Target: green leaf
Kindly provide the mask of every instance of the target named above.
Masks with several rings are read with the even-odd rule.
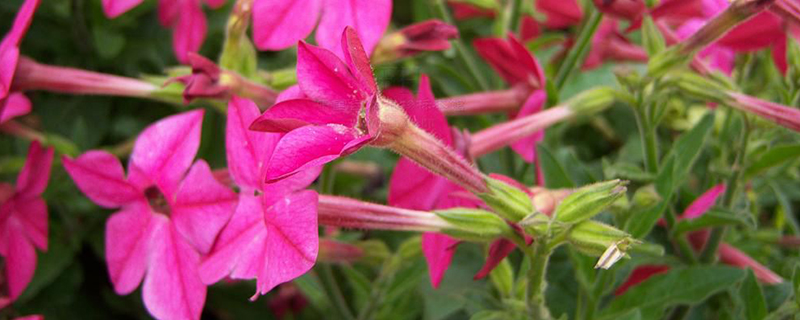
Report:
[[[98,55],[104,59],[112,59],[118,56],[125,46],[126,40],[123,35],[110,28],[97,27],[92,30],[95,45]]]
[[[767,316],[767,308],[765,299],[760,286],[756,279],[752,270],[748,268],[747,274],[739,289],[739,294],[744,305],[745,319],[752,320],[760,320]]]
[[[659,53],[665,49],[665,41],[660,32],[654,23],[652,18],[650,16],[646,16],[642,21],[642,25],[643,45],[647,52],[649,56],[654,56]]]
[[[721,208],[712,208],[701,216],[693,219],[685,219],[678,222],[673,230],[676,234],[680,234],[717,226],[734,225],[738,225],[745,226],[752,229],[756,227],[756,222],[751,214],[743,213],[737,213]]]
[[[495,269],[493,269],[489,275],[491,281],[502,297],[506,298],[510,298],[512,296],[514,283],[513,274],[513,269],[510,262],[505,257],[497,266]]]
[[[672,147],[670,153],[666,156],[664,164],[674,160],[673,166],[664,165],[659,173],[656,181],[657,189],[662,196],[666,197],[672,193],[677,186],[676,183],[686,181],[686,177],[689,173],[714,125],[714,114],[710,113],[705,116],[689,131],[683,134],[675,143]]]
[[[633,213],[626,222],[624,230],[629,233],[635,238],[641,238],[647,235],[668,207],[669,203],[668,198],[667,200],[663,200],[656,205],[646,208],[642,211]]]
[[[795,298],[797,304],[800,305],[800,265],[796,265],[794,271],[792,279],[793,287]]]
[[[789,161],[798,159],[800,156],[800,144],[796,144],[792,145],[783,145],[772,148],[765,152],[745,170],[745,180],[748,180],[753,177],[762,173],[771,168],[785,163]]]
[[[544,174],[546,186],[549,188],[571,188],[575,187],[575,183],[572,181],[567,172],[561,165],[550,150],[543,145],[539,144],[537,147],[537,153],[540,158],[542,170]]]
[[[614,319],[631,311],[638,308],[644,309],[659,308],[682,304],[691,305],[700,303],[713,294],[721,291],[737,283],[744,275],[744,271],[736,268],[724,266],[697,266],[693,267],[671,269],[669,273],[654,276],[638,285],[631,288],[624,294],[611,301],[609,305],[601,314],[601,319]]]

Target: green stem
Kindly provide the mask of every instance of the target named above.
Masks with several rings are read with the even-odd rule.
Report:
[[[750,132],[750,124],[745,116],[744,121],[745,125],[742,131],[740,145],[737,150],[737,154],[733,166],[733,173],[729,178],[726,184],[726,190],[723,196],[722,201],[723,206],[730,209],[734,203],[736,192],[738,188],[738,184],[742,174]],[[700,261],[704,263],[709,263],[713,261],[716,255],[717,249],[721,241],[725,231],[725,227],[717,227],[712,230],[705,246],[700,256]]]
[[[319,274],[321,282],[336,312],[340,315],[341,319],[351,320],[355,319],[348,306],[334,275],[330,264],[320,264],[321,271]]]
[[[452,41],[457,54],[467,68],[470,73],[476,81],[482,91],[487,91],[490,89],[489,85],[479,71],[477,67],[477,64],[473,56],[467,51],[463,42],[459,38]],[[455,26],[455,23],[444,0],[436,0],[435,5],[440,17],[447,23]]]
[[[649,122],[642,109],[644,106],[638,106],[634,111],[643,149],[643,154],[645,161],[645,168],[649,173],[658,174],[658,150],[656,134],[654,129]]]
[[[364,307],[360,311],[356,320],[366,320],[375,318],[374,313],[379,305],[383,302],[384,296],[386,292],[387,286],[395,276],[399,265],[403,261],[398,261],[402,258],[397,253],[385,262],[378,276],[373,283],[369,299]]]
[[[508,17],[505,21],[503,28],[504,34],[508,32],[514,32],[518,31],[520,27],[520,23],[522,4],[522,0],[510,0],[508,3],[509,9],[508,13]]]
[[[532,249],[528,250],[531,263],[531,267],[528,272],[528,292],[529,314],[533,320],[551,319],[550,313],[546,306],[544,297],[546,286],[546,270],[552,250],[545,241],[537,240]]]
[[[561,89],[572,72],[581,66],[584,58],[590,49],[591,40],[597,29],[602,19],[602,13],[595,9],[593,5],[587,6],[591,12],[589,17],[581,29],[577,37],[576,43],[568,53],[564,60],[561,64],[556,75],[554,83],[557,90]]]

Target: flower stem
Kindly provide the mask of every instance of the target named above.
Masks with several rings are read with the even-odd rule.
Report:
[[[541,239],[537,239],[535,244],[528,250],[528,254],[531,264],[528,274],[528,292],[529,314],[531,319],[540,320],[551,318],[548,308],[546,307],[544,294],[546,287],[546,273],[547,267],[552,250],[545,241]]]
[[[480,89],[484,91],[489,90],[489,86],[486,80],[478,70],[474,57],[466,50],[466,47],[460,39],[453,39],[453,46],[457,54],[467,68],[469,72],[479,85]],[[446,3],[444,0],[436,0],[435,5],[440,17],[448,24],[455,25]]]
[[[331,265],[325,263],[320,265],[320,270],[319,274],[321,282],[334,308],[342,319],[349,320],[353,320],[354,318],[353,314],[348,306],[340,288],[337,282]]]
[[[557,90],[561,89],[572,72],[577,69],[582,65],[583,60],[590,48],[592,38],[596,31],[602,19],[602,14],[591,5],[587,6],[591,12],[589,17],[581,29],[577,37],[575,44],[564,59],[559,68],[554,81],[555,86]]]
[[[509,89],[494,91],[481,92],[439,99],[437,99],[437,103],[440,110],[446,115],[469,115],[493,112],[504,112],[516,110],[523,104],[529,93],[529,89],[525,86],[520,86]]]

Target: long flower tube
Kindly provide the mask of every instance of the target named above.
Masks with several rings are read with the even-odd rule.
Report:
[[[529,87],[524,85],[518,85],[509,89],[474,93],[438,99],[436,101],[439,108],[444,114],[449,116],[462,115],[468,115],[498,112],[509,112],[518,110],[523,104],[531,91]]]
[[[451,227],[447,222],[432,213],[371,203],[345,197],[325,195],[320,195],[318,207],[318,222],[323,225],[348,228],[427,232],[438,232]]]

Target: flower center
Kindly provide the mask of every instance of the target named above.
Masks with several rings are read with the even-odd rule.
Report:
[[[166,199],[162,192],[155,186],[152,186],[147,188],[144,192],[150,206],[153,211],[169,216],[170,212],[169,204]]]

